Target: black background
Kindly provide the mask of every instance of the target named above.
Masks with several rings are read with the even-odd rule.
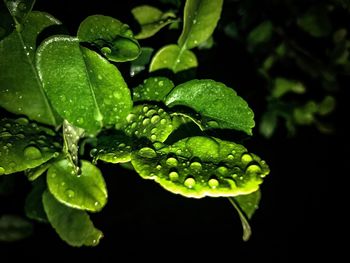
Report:
[[[339,242],[341,237],[348,238],[345,234],[345,222],[344,218],[348,206],[340,204],[345,201],[346,178],[350,174],[345,164],[345,156],[349,156],[343,125],[348,119],[345,113],[348,91],[346,91],[348,82],[345,77],[336,96],[337,107],[330,120],[336,126],[336,133],[329,135],[320,134],[314,127],[300,127],[295,137],[289,137],[281,124],[272,140],[265,139],[254,129],[254,136],[245,142],[246,147],[266,160],[272,170],[261,187],[262,195],[260,206],[251,222],[253,234],[248,243],[241,240],[242,231],[238,216],[227,200],[223,198],[188,199],[167,192],[153,182],[141,179],[136,173],[100,162],[98,166],[103,171],[109,192],[109,201],[106,207],[99,213],[91,215],[95,226],[102,230],[105,236],[96,248],[71,248],[63,242],[49,225],[35,223],[35,234],[27,239],[14,243],[0,245],[0,262],[10,262],[19,256],[28,259],[75,259],[82,260],[106,257],[108,262],[128,262],[133,259],[152,260],[160,259],[164,261],[192,259],[198,261],[203,259],[232,262],[259,260],[266,262],[295,262],[329,258],[333,261],[344,251],[342,246],[347,242]],[[197,78],[210,78],[235,88],[240,96],[246,99],[256,114],[257,123],[265,104],[264,93],[259,89],[260,79],[247,75],[254,70],[252,61],[247,60],[244,48],[234,45],[220,33],[214,33],[217,43],[211,51],[196,52],[200,63],[197,72]],[[65,24],[70,34],[74,35],[80,22],[88,15],[97,14],[110,15],[137,28],[131,17],[130,9],[140,3],[147,3],[166,8],[157,1],[48,1],[40,0],[33,9],[47,12],[53,15]],[[25,180],[20,180],[13,195],[1,197],[0,202],[2,213],[23,214],[23,204],[30,185]],[[167,38],[167,43],[175,43],[178,35],[171,36],[159,32],[159,37],[141,42],[158,47],[165,45],[163,36]],[[140,79],[131,79],[129,83],[136,84]]]

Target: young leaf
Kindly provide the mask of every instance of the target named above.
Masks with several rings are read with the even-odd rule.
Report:
[[[53,17],[45,13],[37,12],[31,12],[28,16],[26,22],[20,30],[15,30],[7,37],[0,42],[0,106],[13,113],[18,114],[23,114],[36,121],[47,124],[57,126],[59,123],[59,118],[55,114],[46,96],[34,64],[34,58],[36,47],[36,38],[44,29],[50,26],[61,23]]]
[[[101,50],[102,54],[112,61],[117,62],[122,62],[134,60],[140,55],[141,50],[139,45],[128,25],[122,23],[118,20],[108,16],[98,15],[93,15],[86,18],[80,25],[78,31],[77,36],[81,42],[88,42],[97,46]]]
[[[222,196],[234,196],[251,193],[257,190],[262,182],[262,179],[269,173],[269,169],[265,162],[254,154],[248,153],[246,148],[241,145],[215,138],[203,137],[198,136],[183,139],[169,146],[165,146],[157,149],[146,147],[132,153],[132,164],[137,172],[145,179],[153,179],[168,191],[188,197],[199,198],[207,196],[217,197]]]
[[[274,84],[272,92],[272,96],[276,98],[280,98],[281,97],[285,94],[291,92],[299,94],[301,94],[305,92],[305,86],[300,82],[294,80],[290,80],[283,78],[282,78],[279,77],[274,80]]]
[[[0,175],[13,173],[36,167],[46,162],[52,158],[57,157],[60,150],[61,146],[58,142],[54,132],[49,129],[39,126],[35,123],[30,123],[26,118],[20,118],[16,120],[8,119],[5,118],[0,121],[0,125],[2,132],[0,132]]]
[[[178,45],[182,48],[191,49],[197,46],[202,42],[208,39],[212,34],[215,28],[220,17],[222,8],[223,0],[187,0],[185,5],[184,12],[184,21],[183,30],[178,40]]]
[[[83,211],[74,209],[66,206],[57,201],[48,191],[45,191],[43,195],[43,205],[49,221],[60,237],[71,246],[79,247],[84,245],[87,246],[94,246],[98,245],[99,241],[103,237],[103,233],[99,230],[95,228],[89,217],[87,213]]]
[[[152,54],[154,50],[153,48],[147,47],[142,47],[141,49],[141,53],[138,58],[130,62],[130,76],[133,77],[137,74],[141,72],[146,69],[146,65],[150,63]]]
[[[191,108],[200,114],[202,118],[201,123],[204,129],[209,128],[224,128],[242,131],[250,135],[252,134],[252,129],[255,125],[254,120],[254,114],[245,101],[240,97],[236,93],[233,89],[229,88],[223,84],[212,80],[191,80],[175,87],[165,99],[165,104],[170,107],[178,106],[186,106]]]
[[[247,42],[250,48],[251,49],[259,45],[260,44],[268,42],[271,38],[273,31],[273,25],[271,21],[268,20],[263,22],[256,27],[249,33],[247,38]]]
[[[143,5],[133,8],[131,11],[135,19],[137,20],[141,27],[141,31],[134,37],[137,39],[143,39],[151,37],[164,27],[169,24],[176,22],[176,17],[174,13],[170,12],[166,12],[164,13],[160,10],[154,7],[147,5]]]
[[[233,198],[242,211],[248,219],[251,219],[253,215],[258,207],[261,197],[261,193],[260,189],[248,195],[241,195],[234,197]]]
[[[20,240],[26,238],[31,235],[33,231],[33,227],[31,223],[24,219],[18,216],[12,215],[2,215],[0,218],[0,241],[11,242]]]
[[[44,192],[46,189],[46,185],[44,180],[43,179],[41,180],[37,180],[33,183],[33,187],[31,191],[28,195],[25,201],[25,213],[28,218],[39,221],[40,222],[48,222],[46,214],[44,210],[43,204],[42,201],[42,196]]]
[[[88,133],[95,134],[104,126],[109,125],[121,125],[126,122],[126,117],[131,110],[132,104],[130,92],[119,70],[98,54],[84,47],[80,47],[78,39],[66,36],[55,36],[46,40],[38,49],[37,62],[37,67],[45,90],[53,105],[60,115],[66,119],[72,124],[78,127],[84,128]]]
[[[48,188],[58,201],[70,207],[82,210],[85,210],[94,212],[99,211],[104,207],[107,202],[107,191],[104,179],[99,169],[87,161],[82,160],[81,174],[77,175],[74,168],[68,160],[62,160],[55,163],[49,168],[47,176],[47,182]]]
[[[232,205],[236,210],[240,218],[243,230],[243,235],[242,237],[243,241],[248,241],[252,233],[250,225],[248,220],[246,216],[243,212],[240,206],[238,205],[233,197],[229,197],[228,199]]]
[[[35,0],[4,0],[5,3],[12,16],[13,16],[15,21],[17,25],[20,25],[24,23],[28,15],[31,11],[35,2]]]
[[[175,73],[197,67],[198,65],[197,59],[194,53],[191,50],[181,49],[178,45],[172,44],[163,47],[156,53],[152,59],[149,71],[151,72],[162,69],[169,69]]]
[[[151,77],[147,79],[133,90],[133,100],[136,101],[163,101],[167,94],[169,94],[172,89],[173,89],[174,85],[172,81],[165,77]]]

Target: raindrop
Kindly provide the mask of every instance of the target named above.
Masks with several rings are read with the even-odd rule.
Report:
[[[84,119],[81,117],[77,119],[77,123],[80,125],[84,123]]]
[[[12,134],[6,131],[0,133],[0,137],[4,138],[7,137],[11,137],[12,135]]]
[[[24,155],[27,159],[34,160],[38,159],[42,157],[41,151],[37,148],[33,146],[29,146],[24,149]]]
[[[150,109],[145,115],[148,117],[150,117],[154,115],[156,112],[157,114],[157,111],[153,109]]]
[[[158,84],[161,88],[164,84],[164,81],[159,81]]]
[[[98,79],[101,80],[102,80],[102,77],[99,73],[98,75]]]
[[[177,181],[179,177],[178,173],[175,171],[173,171],[169,173],[169,179],[172,181]]]
[[[229,171],[228,170],[225,166],[221,166],[217,168],[216,171],[221,175],[227,175],[225,174]]]
[[[145,118],[142,123],[144,126],[148,125],[150,123],[150,119],[149,118]]]
[[[73,190],[69,189],[68,188],[65,192],[68,197],[69,198],[73,198],[75,194],[75,192]]]
[[[24,118],[19,118],[15,120],[15,122],[21,125],[27,125],[29,123],[28,119]]]
[[[161,165],[157,165],[156,168],[157,170],[161,170],[162,166]]]
[[[94,204],[96,207],[100,205],[100,204],[97,200]],[[95,240],[94,240],[95,242],[97,241]]]
[[[246,153],[241,156],[241,160],[243,164],[247,164],[251,162],[252,160],[253,162],[253,159],[251,155],[247,153]]]
[[[135,114],[129,114],[127,117],[127,121],[130,123],[134,121],[136,116]]]
[[[144,158],[155,158],[157,155],[155,151],[152,148],[146,147],[142,148],[138,151],[138,153],[139,155]]]
[[[163,125],[165,125],[167,121],[165,120],[167,119],[163,119],[159,122]]]
[[[159,115],[154,115],[151,119],[151,123],[153,124],[157,123],[160,119]]]
[[[103,116],[102,115],[98,109],[97,108],[94,112],[94,119],[99,122],[103,120]]]
[[[193,24],[196,24],[197,22],[195,18],[193,21]]]
[[[196,183],[195,179],[191,177],[187,178],[184,182],[184,185],[189,188],[193,188]]]
[[[192,162],[190,166],[190,169],[194,171],[198,171],[202,170],[202,166],[201,163],[197,162]]]
[[[249,174],[257,174],[262,172],[261,167],[255,164],[251,165],[249,165],[246,170],[246,173]]]
[[[142,109],[144,113],[145,113],[150,109],[146,106],[144,106],[143,109]]]
[[[123,148],[127,145],[125,143],[121,143],[118,145],[119,148]]]
[[[166,161],[166,164],[172,167],[176,167],[178,164],[178,163],[177,159],[173,157],[169,157]]]
[[[219,181],[216,179],[213,178],[208,181],[208,185],[212,188],[216,188],[219,184]]]
[[[153,134],[154,135],[151,135],[150,139],[151,137],[151,141],[155,141],[157,138],[157,136]]]

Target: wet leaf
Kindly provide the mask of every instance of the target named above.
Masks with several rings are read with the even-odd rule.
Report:
[[[248,220],[246,216],[243,212],[241,208],[238,203],[237,203],[233,197],[229,197],[228,199],[237,212],[240,218],[242,226],[243,232],[243,233],[242,237],[243,241],[248,241],[252,233],[251,227]]]
[[[119,70],[98,54],[84,47],[80,47],[78,39],[66,36],[55,36],[48,39],[38,48],[37,65],[44,88],[57,112],[65,119],[75,126],[83,128],[90,134],[95,134],[103,127],[109,125],[122,125],[126,122],[125,118],[129,114],[132,104],[130,92]]]
[[[27,116],[31,119],[39,122],[56,126],[60,123],[59,117],[55,114],[47,98],[35,67],[34,58],[36,47],[37,36],[46,28],[61,23],[53,17],[45,13],[37,12],[31,12],[28,16],[26,22],[21,28],[21,30],[16,30],[0,42],[0,58],[0,106],[13,113],[18,114],[23,114]]]
[[[272,96],[276,98],[280,98],[281,97],[287,93],[291,92],[299,94],[301,94],[305,92],[305,86],[300,82],[295,80],[291,80],[279,77],[274,80],[274,84],[272,92]]]
[[[254,154],[248,152],[246,148],[241,145],[235,143],[214,138],[197,136],[183,139],[169,146],[157,147],[157,149],[150,147],[144,147],[132,153],[132,164],[136,171],[145,179],[150,179],[154,180],[167,190],[173,193],[182,195],[187,197],[200,198],[207,196],[217,197],[222,196],[235,196],[249,194],[257,190],[262,182],[264,177],[269,173],[269,169],[265,162]]]
[[[1,16],[0,23],[0,41],[10,34],[15,30],[15,22],[10,12],[7,7],[3,1],[0,1],[0,18]]]
[[[259,203],[261,198],[261,191],[259,190],[247,195],[241,195],[234,197],[233,197],[235,201],[239,206],[242,211],[248,219],[251,219],[253,215],[258,208]]]
[[[163,47],[156,53],[152,59],[150,66],[150,72],[162,69],[169,69],[175,73],[197,67],[198,65],[197,59],[195,55],[192,51],[183,49],[181,49],[178,45],[172,44]]]
[[[133,77],[137,74],[141,72],[146,69],[146,65],[147,65],[150,63],[152,54],[153,54],[154,49],[149,47],[142,47],[140,56],[136,59],[130,62],[130,76]]]
[[[86,212],[68,207],[62,204],[55,199],[54,196],[47,191],[45,191],[43,195],[43,202],[45,211],[47,215],[49,221],[60,237],[63,240],[72,246],[78,247],[83,246],[94,246],[98,245],[99,241],[103,237],[103,233],[99,230],[95,228],[89,217],[89,216]]]
[[[18,26],[25,23],[26,19],[31,11],[35,2],[35,0],[4,0],[5,4],[13,17],[17,25],[18,29],[19,27]]]
[[[14,215],[6,215],[8,214],[0,216],[0,241],[11,242],[20,240],[28,237],[32,234],[33,230],[33,227],[31,223],[24,219],[18,216]]]
[[[58,156],[58,152],[61,151],[61,146],[53,131],[44,127],[40,126],[35,123],[30,123],[26,118],[21,118],[14,120],[5,118],[0,121],[0,130],[1,128],[0,137],[0,175],[13,173],[36,167],[48,161],[53,158]]]
[[[166,98],[165,103],[168,107],[183,106],[189,107],[201,115],[201,126],[205,129],[210,128],[233,129],[245,132],[250,136],[252,133],[252,129],[255,125],[253,112],[245,101],[232,89],[219,82],[216,82],[212,80],[191,80],[175,87]]]
[[[143,81],[143,83],[137,86],[133,91],[133,100],[136,101],[158,101],[160,102],[164,100],[167,94],[169,94],[172,89],[173,89],[174,85],[172,81],[165,77],[151,77],[147,79]]]

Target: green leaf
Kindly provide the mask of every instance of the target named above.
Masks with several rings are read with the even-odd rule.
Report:
[[[163,101],[167,94],[169,94],[172,89],[173,89],[174,85],[172,81],[165,77],[151,77],[145,80],[144,80],[143,84],[138,85],[133,91],[133,100],[136,101],[159,101],[159,102]]]
[[[46,189],[46,185],[44,180],[35,180],[37,181],[33,182],[33,187],[31,191],[28,195],[25,201],[25,213],[28,218],[39,221],[40,222],[48,222],[46,214],[44,210],[43,204],[42,201],[42,196],[44,192]]]
[[[202,118],[201,123],[204,129],[209,128],[233,129],[245,132],[250,136],[252,133],[252,129],[255,125],[254,120],[254,113],[243,99],[237,95],[235,91],[221,83],[210,80],[191,80],[175,87],[167,97],[166,96],[165,104],[170,107],[179,106],[185,106],[191,108],[200,114]]]
[[[128,124],[124,130],[126,134],[130,136],[134,136],[137,138],[145,138],[153,142],[164,142],[166,139],[174,129],[174,127],[171,116],[160,107],[155,105],[150,105],[144,104],[142,105],[138,105],[134,107],[132,112],[127,116]]]
[[[239,206],[242,211],[248,219],[251,219],[253,215],[258,207],[261,197],[261,191],[259,190],[247,195],[241,195],[234,197],[233,197],[235,201]]]
[[[263,22],[256,27],[249,33],[247,38],[247,42],[251,48],[252,48],[259,45],[260,44],[268,42],[271,39],[273,31],[273,26],[272,22],[267,20]]]
[[[28,15],[31,11],[35,2],[35,0],[4,0],[5,3],[12,16],[13,16],[16,23],[18,25],[25,23],[25,21]]]
[[[316,114],[318,110],[318,106],[316,102],[314,101],[310,101],[305,104],[305,105],[297,107],[293,110],[293,116],[296,123],[302,125],[309,125],[313,123],[315,119],[315,114]]]
[[[156,53],[152,59],[150,66],[150,72],[162,69],[169,69],[175,73],[197,67],[198,65],[197,59],[194,53],[191,50],[181,49],[178,45],[172,44],[163,47]]]
[[[72,124],[78,127],[84,128],[88,133],[95,134],[103,127],[107,125],[121,125],[127,121],[125,119],[131,110],[132,104],[130,92],[119,70],[98,54],[86,48],[79,46],[78,39],[66,36],[55,36],[46,40],[38,49],[37,61],[37,65],[44,88],[53,105],[60,115],[66,119]]]
[[[275,111],[267,111],[262,115],[259,127],[259,130],[262,135],[267,138],[270,138],[273,134],[276,128],[277,124],[277,115]]]
[[[233,206],[236,210],[237,211],[240,218],[243,230],[243,235],[242,237],[243,241],[248,241],[252,233],[250,225],[248,220],[241,209],[241,208],[236,202],[234,198],[229,197],[228,199]]]
[[[123,132],[114,129],[114,131],[99,135],[96,148],[92,149],[90,153],[93,158],[93,162],[97,162],[99,159],[106,162],[115,163],[123,163],[131,161],[131,153],[133,149],[133,142],[132,138],[128,136]]]
[[[327,36],[331,33],[332,27],[331,21],[328,13],[327,6],[321,4],[319,5],[314,5],[308,10],[302,16],[297,19],[297,23],[299,27],[314,37],[323,37]]]
[[[134,37],[137,39],[143,39],[151,37],[164,27],[167,25],[177,21],[174,12],[166,12],[164,13],[160,10],[154,7],[147,5],[143,5],[133,8],[131,11],[135,19],[137,20],[141,27],[141,31]]]
[[[58,201],[59,201],[67,206],[78,209],[90,211],[94,212],[99,211],[104,207],[107,202],[107,191],[104,179],[99,169],[87,161],[82,160],[81,174],[77,175],[74,168],[68,160],[62,160],[55,163],[49,168],[47,176],[47,182],[48,188]]]
[[[278,77],[274,80],[274,84],[272,92],[272,96],[276,98],[280,98],[281,97],[287,93],[291,92],[299,94],[301,94],[305,92],[305,87],[301,82]]]
[[[49,221],[60,237],[63,240],[72,246],[79,247],[84,245],[87,246],[94,246],[98,245],[99,241],[103,237],[103,233],[99,230],[95,228],[89,217],[89,216],[86,212],[68,207],[62,204],[55,199],[52,194],[47,191],[45,191],[43,195],[43,202],[45,211],[47,215]]]
[[[327,96],[319,103],[318,108],[318,113],[321,115],[326,115],[330,113],[335,109],[336,103],[336,99],[334,97],[330,96]]]
[[[140,55],[141,50],[139,45],[128,25],[124,24],[118,20],[108,16],[98,15],[93,15],[88,17],[80,24],[77,35],[80,41],[84,42],[88,42],[97,46],[105,57],[106,56],[109,60],[116,62],[122,62],[134,60]]]
[[[30,123],[26,118],[21,118],[14,120],[5,118],[0,121],[0,130],[1,128],[0,137],[0,175],[13,173],[36,167],[46,162],[52,158],[57,157],[61,147],[57,140],[53,131],[44,127],[39,126],[35,123]]]
[[[2,215],[0,218],[0,241],[11,242],[20,240],[26,238],[31,235],[33,231],[33,227],[31,223],[24,219],[18,216],[14,215]]]
[[[222,8],[223,0],[187,0],[185,5],[184,12],[184,21],[183,30],[178,40],[178,43],[181,48],[191,49],[197,46],[202,42],[206,41],[212,34],[215,28],[220,17]]]
[[[150,63],[152,54],[154,50],[153,48],[147,47],[142,47],[140,56],[136,59],[130,62],[130,76],[133,77],[137,74],[141,72],[146,69],[146,65]]]
[[[31,12],[28,16],[26,22],[23,26],[22,30],[15,30],[7,37],[0,42],[0,97],[0,106],[13,113],[18,114],[23,114],[27,116],[31,119],[39,122],[56,126],[59,124],[59,119],[55,114],[46,96],[34,64],[34,58],[36,47],[37,36],[46,28],[61,23],[53,17],[45,13],[37,12]]]
[[[145,179],[150,179],[154,180],[167,190],[173,193],[182,195],[187,197],[200,198],[207,196],[217,197],[222,196],[235,196],[245,194],[249,194],[257,190],[263,179],[270,172],[267,164],[254,154],[248,153],[246,148],[241,145],[235,143],[214,138],[197,136],[183,139],[169,146],[157,147],[157,149],[149,147],[144,147],[132,153],[132,164],[137,172]]]
[[[3,1],[0,1],[0,18],[1,16],[0,23],[0,41],[12,33],[15,29],[15,22],[9,11],[7,7]]]

